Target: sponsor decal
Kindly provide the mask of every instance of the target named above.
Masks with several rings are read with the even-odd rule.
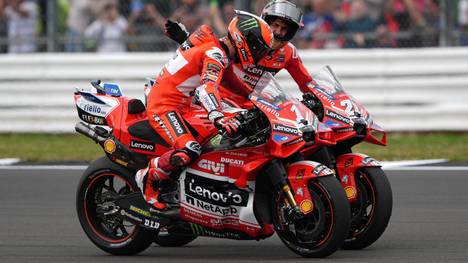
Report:
[[[298,181],[303,179],[304,177],[304,176],[306,169],[299,169],[296,174],[295,177],[296,180]]]
[[[262,76],[264,72],[264,70],[260,68],[256,67],[248,67],[246,71],[257,76]]]
[[[319,175],[326,169],[328,168],[324,165],[318,165],[318,166],[314,168],[313,173],[314,174],[318,176]]]
[[[331,105],[334,106],[335,104],[334,100],[331,99],[326,95],[322,93],[316,93],[315,95],[320,98],[320,99],[325,101]]]
[[[323,95],[327,97],[329,99],[333,101],[336,101],[336,98],[331,94],[323,88],[317,85],[314,85],[313,88],[318,91]]]
[[[244,165],[244,161],[242,160],[233,159],[224,157],[223,157],[222,156],[220,161],[223,163],[225,163],[229,164],[233,166],[238,166],[240,167]]]
[[[345,169],[346,168],[352,166],[353,162],[353,158],[350,158],[346,160],[344,164]]]
[[[312,211],[313,209],[313,203],[309,200],[305,199],[307,200],[303,200],[300,204],[300,208],[303,213],[306,214]]]
[[[186,195],[197,199],[190,201],[187,197],[187,201],[191,204],[203,208],[208,211],[216,212],[225,211],[220,214],[232,213],[237,212],[237,209],[231,210],[220,209],[220,207],[225,208],[231,206],[247,206],[248,198],[249,196],[247,191],[235,187],[234,184],[212,180],[204,177],[189,173],[187,172],[185,182]],[[200,203],[194,202],[200,200],[204,202],[198,202]]]
[[[345,127],[347,128],[336,129],[335,132],[340,133],[350,132],[354,131],[354,128],[352,127]]]
[[[221,70],[219,66],[215,64],[211,63],[209,63],[208,62],[207,67],[201,79],[202,83],[204,83],[208,81],[216,82],[218,80]]]
[[[197,153],[199,156],[202,150],[202,147],[201,146],[198,142],[194,141],[190,141],[186,143],[185,147],[191,151]]]
[[[349,176],[348,175],[344,175],[342,179],[342,183],[343,181],[346,185],[347,184],[349,180]]]
[[[85,104],[81,106],[83,107],[83,109],[87,112],[97,114],[105,114],[105,113],[98,105],[90,104]]]
[[[225,67],[227,63],[226,62],[226,57],[225,57],[223,52],[220,48],[216,47],[212,47],[211,49],[206,51],[205,54],[209,57],[215,60],[220,63],[223,67]]]
[[[326,109],[326,113],[325,114],[326,116],[339,121],[347,124],[351,124],[351,120],[349,118],[335,112],[328,109]]]
[[[131,214],[126,212],[126,211],[122,209],[120,212],[122,216],[125,216],[140,223],[143,221],[143,220]]]
[[[238,22],[238,28],[242,31],[250,30],[254,29],[258,27],[258,22],[255,18],[251,18],[246,20]]]
[[[202,226],[196,224],[190,223],[190,226],[192,230],[193,234],[201,236],[207,236],[219,238],[239,239],[243,239],[242,238],[240,234],[228,231],[224,232],[218,232],[208,229],[207,229]]]
[[[303,189],[302,187],[299,187],[296,192],[296,194],[302,197],[303,197],[304,194]]]
[[[130,143],[130,148],[134,149],[138,149],[148,151],[154,151],[155,149],[155,144],[152,143],[139,141],[135,140],[131,140]]]
[[[225,164],[212,161],[210,160],[202,159],[198,162],[198,166],[201,168],[211,171],[216,174],[224,173],[225,171]]]
[[[109,95],[118,97],[123,95],[122,91],[119,85],[118,84],[110,83],[104,83],[104,85],[105,93]]]
[[[325,122],[326,125],[332,127],[340,126],[342,125],[334,121],[327,119]]]
[[[156,115],[153,115],[153,119],[159,124],[159,126],[163,128],[165,132],[169,139],[170,139],[173,143],[174,139],[168,128],[166,126],[160,117]]]
[[[257,106],[262,110],[271,114],[277,117],[281,116],[280,115],[279,112],[278,112],[274,109],[273,109],[270,107],[266,105],[262,104]]]
[[[273,140],[279,142],[284,142],[290,139],[290,137],[284,135],[276,134],[273,136]]]
[[[261,98],[259,98],[257,97],[256,101],[258,101],[258,102],[267,106],[277,111],[281,111],[283,109],[279,107]]]
[[[344,188],[346,195],[348,199],[354,199],[356,196],[356,190],[355,188],[351,186],[348,186]]]
[[[233,37],[234,38],[236,42],[240,44],[242,42],[242,38],[239,36],[238,32],[234,32]]]
[[[244,61],[248,61],[248,58],[247,53],[244,48],[242,48],[240,49],[243,60]]]
[[[212,203],[205,202],[189,196],[185,196],[188,203],[194,206],[209,212],[225,216],[234,215],[238,215],[239,213],[238,209],[235,207],[230,206],[228,207],[224,207],[211,204]]]
[[[178,137],[184,134],[187,134],[187,132],[179,117],[176,112],[172,111],[166,114],[166,116],[168,119],[173,129]]]
[[[159,222],[147,219],[144,219],[144,226],[155,229],[159,229],[160,225]]]
[[[214,93],[209,93],[208,95],[212,101],[215,107],[217,108],[221,107],[220,106],[218,102],[218,99],[216,97]]]
[[[286,143],[283,145],[288,146],[293,145],[299,143],[303,141],[303,138],[301,137],[298,138],[294,140]]]
[[[180,47],[183,51],[185,51],[193,47],[194,46],[188,38],[185,42],[184,41]]]
[[[114,153],[116,149],[116,145],[114,141],[111,139],[107,139],[104,143],[103,145],[104,147],[105,152],[110,153],[108,154],[112,154]]]
[[[214,146],[219,146],[221,142],[222,138],[223,137],[219,134],[217,134],[217,135],[210,139],[210,143]]]
[[[284,62],[285,60],[285,56],[283,55],[279,55],[276,59],[277,62]]]
[[[228,151],[230,152],[225,152],[225,154],[230,155],[243,157],[247,157],[249,155],[246,153],[238,152],[234,152]]]
[[[260,78],[252,76],[245,74],[242,75],[242,80],[250,86],[250,87],[255,88],[256,84],[258,83],[259,79]]]
[[[273,130],[278,132],[295,135],[298,136],[301,134],[299,130],[297,128],[293,127],[291,127],[279,124],[273,124]]]
[[[367,157],[363,159],[361,163],[364,165],[373,164],[377,164],[378,166],[378,162],[373,158],[371,157]]]
[[[151,216],[150,212],[144,210],[140,208],[136,207],[132,205],[130,206],[130,210],[142,215],[149,217],[151,217]]]
[[[105,118],[82,113],[79,115],[82,120],[88,123],[99,125],[105,125],[107,124],[107,120],[106,122]]]

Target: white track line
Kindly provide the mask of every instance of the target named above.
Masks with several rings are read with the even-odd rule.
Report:
[[[394,161],[384,161],[380,162],[382,165],[383,169],[395,167],[400,167],[415,166],[426,165],[430,164],[443,163],[449,161],[446,159],[428,159],[426,160],[414,160]]]
[[[391,161],[381,162],[383,170],[396,171],[445,171],[463,171],[468,170],[468,166],[420,166],[423,165],[441,163],[447,162],[447,159],[431,159],[427,160],[417,160],[395,161]],[[80,170],[84,170],[88,167],[85,165],[11,165],[21,160],[15,158],[8,158],[4,159],[0,159],[0,170]]]
[[[20,159],[16,158],[2,158],[4,159],[0,159],[0,166],[9,165],[15,164],[16,163],[20,161]]]

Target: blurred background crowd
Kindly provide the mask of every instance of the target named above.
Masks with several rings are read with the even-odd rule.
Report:
[[[182,22],[190,33],[202,24],[210,24],[219,36],[225,35],[228,22],[234,15],[234,9],[240,9],[259,14],[264,6],[269,0],[156,0],[0,0],[0,53],[57,52],[120,52],[143,51],[166,51],[176,49],[176,44],[163,35],[164,24],[167,18]],[[302,8],[304,15],[304,28],[298,32],[293,41],[300,49],[346,48],[388,48],[411,47],[454,46],[468,45],[468,0],[291,0]]]

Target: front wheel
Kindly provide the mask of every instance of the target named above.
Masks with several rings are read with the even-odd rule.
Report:
[[[284,197],[280,196],[276,196],[273,204],[273,220],[276,231],[284,244],[295,253],[304,257],[317,258],[321,258],[329,256],[341,247],[348,233],[349,229],[350,208],[344,191],[338,181],[331,175],[326,177],[320,177],[309,182],[309,190],[314,206],[314,210],[302,218],[293,222],[287,219]]]
[[[390,219],[392,211],[392,192],[390,184],[382,169],[378,167],[369,167],[358,170],[355,176],[356,185],[358,194],[357,200],[351,204],[351,226],[349,234],[343,246],[344,249],[362,249],[374,243],[384,232]]]
[[[146,229],[125,220],[118,213],[119,209],[115,204],[114,200],[119,197],[137,191],[137,187],[133,177],[133,173],[113,163],[106,157],[102,157],[91,164],[84,173],[78,186],[77,193],[76,207],[79,220],[84,231],[91,241],[102,250],[114,255],[131,255],[136,254],[144,250],[150,246],[157,232],[152,230]]]

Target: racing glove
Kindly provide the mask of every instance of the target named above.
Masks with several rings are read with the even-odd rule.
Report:
[[[239,120],[234,116],[224,116],[224,114],[218,111],[214,110],[209,113],[208,117],[210,121],[212,121],[216,128],[220,130],[226,131],[229,135],[233,134],[238,131],[240,124]]]
[[[188,38],[189,34],[189,33],[186,29],[186,28],[183,24],[179,22],[175,22],[169,19],[168,19],[165,24],[165,29],[164,27],[165,35],[166,35],[173,40],[180,44],[181,44]]]

